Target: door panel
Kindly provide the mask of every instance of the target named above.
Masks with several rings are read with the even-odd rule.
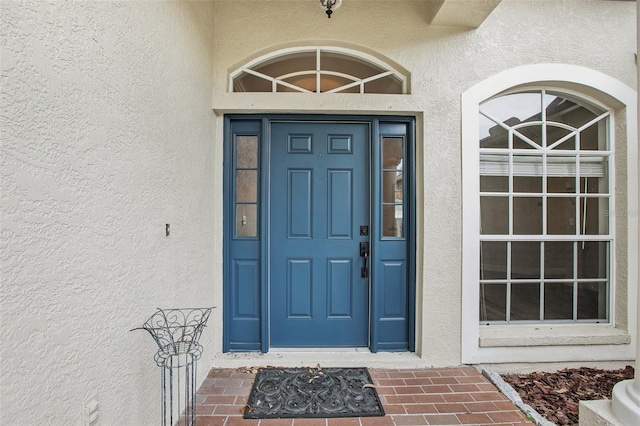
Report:
[[[270,184],[270,343],[272,347],[316,347],[367,346],[369,341],[369,280],[361,277],[359,243],[368,240],[368,236],[360,236],[359,226],[369,224],[370,193],[369,184],[369,125],[364,123],[304,122],[273,122],[271,129]]]
[[[352,192],[353,172],[350,170],[328,170],[329,179],[328,210],[329,231],[328,238],[351,238],[353,227],[353,208],[351,196]]]
[[[345,286],[344,283],[350,282],[353,275],[353,263],[351,259],[328,259],[328,264],[329,268],[327,285],[328,297],[328,310],[327,314],[329,318],[349,318],[353,316],[352,308],[353,296],[351,286]]]
[[[312,205],[312,196],[313,170],[308,169],[306,170],[287,170],[288,178],[288,182],[286,188],[288,188],[286,205],[288,218],[288,239],[303,238],[312,238],[312,222],[313,216],[311,211]],[[276,204],[276,208],[278,211],[283,204]],[[282,187],[274,190],[278,191],[282,191]]]
[[[313,294],[313,276],[312,259],[293,259],[288,257],[286,260],[288,268],[286,278],[286,286],[285,294],[287,302],[286,318],[312,318]]]

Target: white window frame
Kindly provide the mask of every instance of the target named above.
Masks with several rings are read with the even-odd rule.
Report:
[[[507,70],[485,80],[468,89],[462,96],[463,253],[462,258],[462,363],[547,362],[611,360],[624,360],[633,358],[635,351],[634,346],[638,266],[635,261],[638,251],[638,177],[636,92],[621,82],[600,72],[579,66],[558,64],[534,64]],[[617,146],[626,145],[627,155],[627,203],[629,213],[627,243],[628,258],[627,271],[628,284],[626,329],[616,328],[616,313],[612,302],[610,313],[610,324],[549,324],[481,326],[479,322],[479,282],[480,200],[479,193],[480,161],[478,137],[479,121],[479,107],[481,103],[503,92],[526,88],[546,88],[587,100],[605,110],[626,110],[626,140],[616,140]],[[611,282],[610,295],[613,303],[615,291],[616,264],[614,255],[610,272]],[[559,350],[549,350],[549,346],[563,347]],[[584,345],[594,345],[585,351]],[[616,243],[614,239],[612,251]]]
[[[340,93],[353,87],[358,87],[361,94],[367,93],[365,85],[369,82],[390,76],[394,77],[400,81],[402,94],[408,94],[408,76],[395,67],[371,55],[348,48],[332,46],[305,46],[281,49],[256,58],[242,65],[230,73],[228,90],[233,93],[235,80],[245,74],[250,74],[262,79],[271,83],[271,93],[278,93],[278,86],[283,86],[301,93]],[[259,72],[254,69],[264,63],[279,60],[286,60],[288,56],[292,56],[301,53],[314,53],[316,57],[316,69],[303,70],[274,77]],[[321,59],[322,53],[332,53],[344,56],[348,58],[370,64],[374,67],[381,69],[380,73],[363,79],[349,74],[324,69]],[[327,75],[339,76],[351,82],[326,92],[320,92],[321,78]],[[287,82],[288,78],[302,75],[314,75],[316,80],[316,89],[312,91]]]
[[[543,107],[541,111],[541,120],[509,126],[489,114],[479,113],[505,129],[512,138],[516,137],[533,147],[525,150],[513,148],[480,148],[480,176],[538,176],[542,178],[541,192],[525,193],[510,188],[506,191],[494,192],[480,192],[480,197],[497,197],[514,201],[508,203],[509,231],[505,234],[480,234],[480,242],[504,241],[507,245],[506,275],[504,279],[479,279],[486,284],[503,284],[507,285],[506,317],[504,321],[483,320],[480,324],[493,325],[522,324],[526,322],[510,319],[510,295],[513,285],[520,283],[540,284],[539,319],[526,321],[530,323],[556,324],[575,323],[610,323],[613,310],[612,290],[614,277],[610,266],[615,264],[613,246],[615,227],[615,215],[608,214],[614,204],[615,172],[613,122],[612,111],[599,105],[592,105],[598,112],[595,118],[578,128],[548,120]],[[607,191],[595,194],[579,190],[579,179],[573,193],[576,225],[580,224],[581,208],[586,209],[586,200],[606,199],[608,207],[601,212],[603,220],[607,221],[607,233],[585,234],[580,226],[574,226],[574,234],[547,234],[548,213],[547,204],[551,198],[565,198],[567,194],[547,191],[547,176],[571,176],[577,180],[576,174],[582,177],[607,177]],[[607,320],[578,319],[577,299],[579,283],[601,283],[607,283]],[[540,253],[539,278],[513,279],[510,273],[511,245],[515,242],[540,242]],[[572,243],[574,247],[573,276],[551,279],[544,277],[544,243],[558,241]],[[607,267],[606,278],[580,278],[578,272],[578,261],[577,244],[596,241],[609,243],[606,262]],[[564,320],[544,319],[544,290],[555,282],[573,284],[573,318]],[[542,228],[540,234],[532,235],[513,234],[511,229],[514,225],[514,208],[515,198],[539,198],[542,203]],[[557,146],[570,139],[579,140],[580,132],[604,122],[607,126],[601,137],[605,139],[606,148],[601,150],[555,150]],[[563,127],[571,133],[548,145],[545,131],[541,133],[543,148],[518,131],[528,126]],[[540,102],[549,91],[543,87],[527,87],[524,92],[540,95]],[[554,89],[553,94],[571,100],[566,90],[560,94]],[[511,94],[523,93],[522,89],[512,92],[499,94],[497,98]],[[603,161],[607,166],[600,166]]]

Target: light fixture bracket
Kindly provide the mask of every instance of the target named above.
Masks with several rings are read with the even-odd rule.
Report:
[[[324,10],[327,15],[328,18],[331,18],[331,16],[335,10],[339,8],[342,3],[342,0],[319,0],[321,9]]]

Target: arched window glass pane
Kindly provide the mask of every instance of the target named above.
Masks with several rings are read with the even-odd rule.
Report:
[[[550,122],[560,123],[569,125],[575,128],[579,128],[597,117],[597,115],[592,108],[587,108],[586,104],[582,105],[561,95],[551,94],[547,93],[544,98],[546,107],[546,120]]]
[[[360,79],[365,79],[387,71],[387,70],[363,60],[356,58],[333,52],[322,52],[321,57],[322,71],[330,71],[346,73]]]
[[[524,93],[519,93],[511,94],[492,99],[482,104],[480,109],[483,114],[486,114],[493,119],[496,123],[500,122],[506,124],[509,128],[524,122],[535,121],[539,121],[541,116],[542,106],[541,92],[529,93]]]
[[[277,77],[303,70],[316,70],[316,52],[314,51],[290,54],[285,57],[280,57],[260,64],[253,68],[254,70],[272,77]]]
[[[233,92],[272,92],[272,83],[269,81],[251,74],[243,73],[234,81],[234,85]]]

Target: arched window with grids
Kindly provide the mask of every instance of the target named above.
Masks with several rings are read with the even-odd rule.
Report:
[[[407,94],[409,90],[409,80],[408,73],[397,66],[365,53],[341,47],[319,46],[282,49],[252,60],[230,73],[229,92],[258,92],[327,93],[350,93]]]
[[[480,323],[549,322],[609,322],[612,235],[611,212],[613,192],[611,170],[614,170],[613,139],[611,135],[611,112],[581,99],[555,91],[542,89],[503,94],[483,102],[479,107],[480,201],[480,250],[479,255]]]
[[[461,149],[462,213],[462,359],[463,363],[520,362],[524,360],[569,361],[583,358],[606,359],[615,351],[632,355],[630,324],[637,322],[632,294],[636,292],[638,265],[630,260],[637,257],[638,170],[637,165],[637,95],[635,90],[617,79],[586,67],[564,64],[531,64],[505,70],[479,82],[462,93]]]

